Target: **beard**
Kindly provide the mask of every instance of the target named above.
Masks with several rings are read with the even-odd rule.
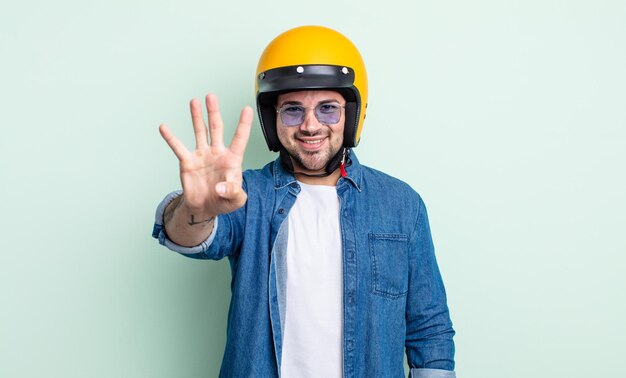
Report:
[[[332,154],[327,151],[322,151],[310,153],[308,152],[294,152],[289,151],[289,154],[293,161],[295,165],[305,169],[309,171],[316,171],[323,170],[327,165],[330,160],[337,152],[336,150],[334,154]]]
[[[294,167],[298,167],[305,170],[314,172],[321,171],[325,171],[325,168],[333,157],[338,154],[342,147],[342,143],[340,143],[336,146],[332,146],[330,140],[327,140],[328,147],[322,150],[316,151],[303,151],[291,146],[284,146],[292,160]],[[320,133],[315,133],[309,134],[305,132],[300,134],[303,136],[318,136]]]

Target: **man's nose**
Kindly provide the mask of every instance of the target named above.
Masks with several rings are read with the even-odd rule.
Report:
[[[315,109],[313,108],[306,108],[304,112],[304,120],[301,125],[301,128],[308,131],[316,130],[319,128],[320,124],[315,115]]]

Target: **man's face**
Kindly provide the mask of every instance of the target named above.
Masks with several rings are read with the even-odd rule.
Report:
[[[318,106],[337,104],[345,107],[345,101],[342,95],[335,91],[319,90],[292,92],[280,95],[277,100],[277,108],[281,109],[284,105],[294,105],[306,108],[303,122],[296,126],[288,126],[283,124],[280,114],[277,114],[277,133],[279,140],[291,156],[295,169],[311,174],[325,172],[324,168],[332,157],[337,154],[343,144],[343,138],[345,118],[345,112],[343,108],[340,111],[340,117],[338,122],[334,124],[322,124],[316,117],[314,108]]]

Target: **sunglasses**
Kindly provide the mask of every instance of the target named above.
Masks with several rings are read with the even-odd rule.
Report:
[[[330,125],[337,124],[341,118],[341,110],[346,107],[337,103],[331,102],[329,103],[321,103],[314,107],[306,107],[294,104],[285,104],[279,108],[277,108],[277,112],[280,116],[282,124],[286,126],[298,126],[303,123],[308,109],[314,109],[315,116],[321,124]]]

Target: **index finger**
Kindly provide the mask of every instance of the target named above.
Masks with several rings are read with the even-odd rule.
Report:
[[[253,113],[252,109],[247,105],[242,111],[240,117],[238,125],[230,145],[230,150],[234,153],[241,155],[243,155],[248,142],[253,118]]]

